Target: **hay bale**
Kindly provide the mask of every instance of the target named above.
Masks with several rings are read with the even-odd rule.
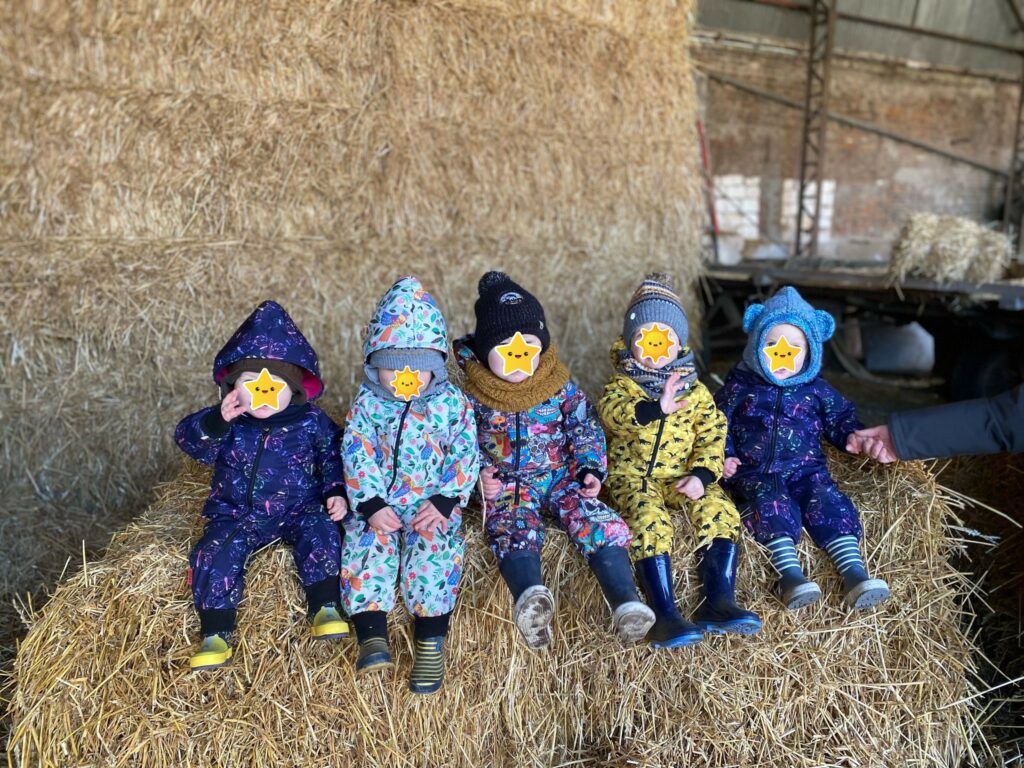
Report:
[[[605,359],[620,313],[641,273],[652,267],[674,271],[685,287],[698,272],[701,196],[694,128],[696,112],[687,41],[692,0],[570,0],[248,3],[237,0],[100,0],[82,5],[43,0],[0,7],[1,111],[0,260],[4,301],[0,317],[0,395],[5,401],[0,470],[0,564],[0,603],[55,576],[84,539],[97,547],[148,498],[154,481],[172,477],[178,454],[169,437],[176,418],[215,397],[207,371],[217,347],[260,300],[273,297],[285,305],[321,354],[330,404],[346,403],[360,374],[358,332],[379,296],[397,275],[415,271],[442,302],[456,333],[468,329],[476,280],[487,268],[505,267],[545,301],[558,342],[592,393],[604,375],[582,363]]]
[[[809,766],[953,766],[969,750],[975,727],[971,704],[974,661],[960,602],[971,585],[947,561],[957,542],[945,531],[952,514],[919,464],[882,469],[831,454],[834,476],[863,511],[871,569],[890,580],[894,599],[881,610],[850,616],[839,606],[839,580],[822,552],[800,545],[827,597],[815,608],[789,615],[768,592],[771,570],[763,554],[747,540],[739,596],[763,616],[766,628],[757,638],[714,638],[693,649],[664,652],[622,647],[607,634],[608,617],[592,577],[561,534],[553,532],[544,553],[545,570],[559,603],[554,643],[547,653],[528,653],[510,623],[510,603],[473,511],[468,514],[467,576],[452,630],[448,680],[441,695],[424,700],[406,692],[411,642],[405,617],[394,617],[391,629],[398,665],[394,676],[354,678],[354,644],[316,644],[307,637],[302,598],[287,549],[273,547],[253,557],[240,619],[240,640],[234,665],[212,675],[190,675],[186,665],[196,626],[185,581],[188,547],[200,528],[197,515],[207,491],[208,473],[190,463],[139,520],[114,539],[106,556],[64,583],[33,622],[13,669],[11,760],[13,765],[163,766],[394,765],[498,766],[603,765]],[[677,589],[684,606],[696,604],[689,536],[676,539]]]
[[[1003,279],[1010,265],[1012,247],[1010,239],[1003,233],[991,230],[972,220],[955,216],[944,216],[928,213],[913,214],[904,225],[892,250],[889,271],[891,277],[898,282],[909,276],[921,277],[941,282],[962,281],[981,283],[993,282]]]

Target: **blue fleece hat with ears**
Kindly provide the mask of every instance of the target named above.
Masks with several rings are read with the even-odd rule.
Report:
[[[763,304],[754,304],[747,307],[743,319],[743,329],[750,336],[742,357],[746,364],[770,383],[785,387],[796,386],[813,380],[820,372],[823,354],[823,343],[833,336],[836,322],[828,312],[815,309],[803,299],[795,288],[786,285]],[[792,324],[802,330],[808,341],[807,353],[803,369],[792,377],[782,380],[775,378],[767,366],[763,352],[768,332],[772,327],[784,323]]]

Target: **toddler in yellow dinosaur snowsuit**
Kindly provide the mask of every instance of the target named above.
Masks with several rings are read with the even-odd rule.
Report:
[[[686,346],[688,323],[681,304],[666,275],[649,275],[636,291],[626,312],[622,337],[612,346],[611,355],[616,372],[597,407],[609,442],[609,473],[606,483],[614,504],[633,531],[632,551],[639,580],[658,619],[647,638],[653,647],[674,647],[695,644],[705,632],[754,634],[762,627],[758,616],[737,606],[734,599],[740,519],[737,509],[716,481],[722,475],[727,424],[707,388],[697,378],[691,350]],[[696,625],[681,618],[674,603],[670,555],[674,530],[670,510],[687,511],[698,538],[698,573],[702,586],[702,602],[698,609]]]

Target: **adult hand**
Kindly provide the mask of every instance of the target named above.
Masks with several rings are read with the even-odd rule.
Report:
[[[884,425],[857,430],[849,436],[846,446],[847,452],[858,455],[867,455],[879,462],[885,464],[894,462],[898,459],[888,426]]]

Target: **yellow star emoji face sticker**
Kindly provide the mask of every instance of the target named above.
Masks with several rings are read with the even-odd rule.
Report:
[[[521,332],[517,331],[508,343],[496,346],[495,349],[501,357],[504,377],[519,372],[531,376],[535,373],[538,360],[542,349],[541,345],[528,342]]]
[[[279,398],[286,385],[285,381],[273,377],[267,368],[263,368],[255,380],[244,382],[243,386],[249,392],[251,400],[250,409],[254,411],[261,407],[266,406],[274,410],[279,410]]]
[[[423,379],[419,370],[411,370],[408,364],[402,371],[395,371],[389,383],[392,390],[396,397],[400,398],[408,402],[414,397],[420,396],[424,383]]]
[[[794,373],[798,372],[796,364],[797,358],[802,350],[800,346],[794,346],[782,335],[775,344],[767,345],[762,348],[768,362],[769,370],[773,372],[786,370]]]
[[[633,344],[639,350],[641,361],[646,360],[655,366],[664,360],[671,361],[673,351],[678,345],[674,339],[670,328],[656,323],[651,323],[649,328],[645,325],[640,330],[639,336]]]

